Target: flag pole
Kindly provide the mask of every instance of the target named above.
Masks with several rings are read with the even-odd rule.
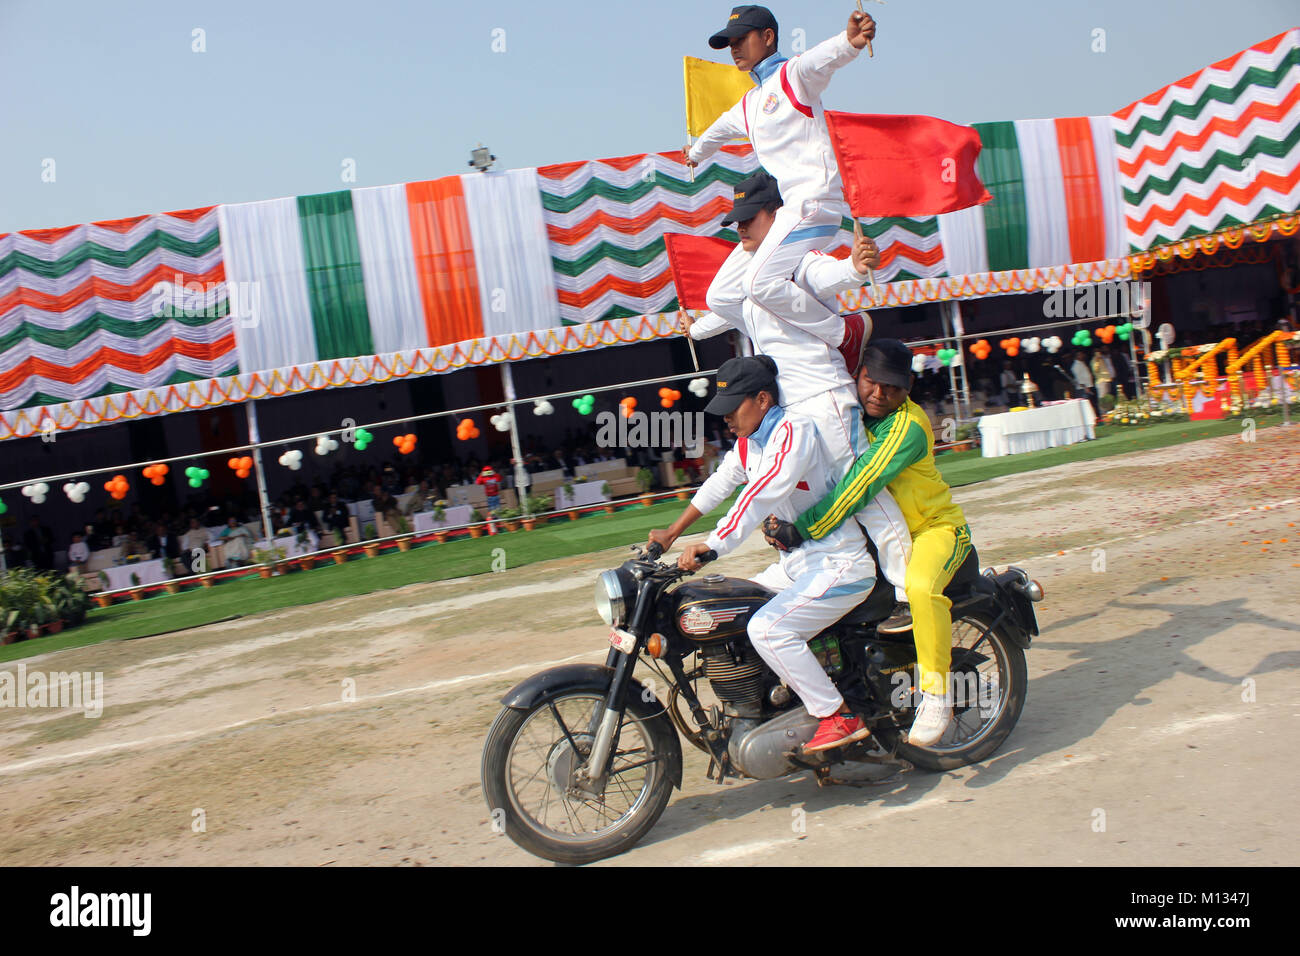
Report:
[[[867,270],[868,280],[872,287],[872,302],[877,308],[883,305],[878,284],[872,268],[868,265]],[[864,237],[861,225],[855,214],[853,218],[854,234],[856,239],[861,239]]]
[[[699,372],[700,368],[695,348],[694,347],[693,341],[688,328],[684,333],[686,339],[688,343],[695,372]],[[686,315],[686,309],[679,309],[679,317]]]
[[[869,57],[874,57],[871,40],[867,38],[867,46]],[[862,5],[862,0],[857,0],[857,4],[858,12],[866,15]]]

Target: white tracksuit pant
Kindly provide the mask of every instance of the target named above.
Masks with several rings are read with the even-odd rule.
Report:
[[[751,617],[746,631],[757,653],[787,685],[798,693],[806,709],[813,717],[824,718],[837,713],[844,701],[807,644],[810,638],[835,622],[864,599],[874,584],[874,577],[862,577],[862,569],[845,560],[826,560],[819,568],[806,571],[792,580],[779,564],[772,564],[751,580],[778,592],[776,596]]]
[[[816,421],[818,438],[826,451],[828,460],[833,461],[842,478],[869,445],[857,396],[847,387],[834,389],[785,406],[788,410]],[[906,521],[893,497],[887,489],[883,489],[854,516],[876,545],[881,574],[895,587],[897,601],[906,604],[906,568],[911,556],[911,536]]]
[[[742,304],[746,297],[777,320],[799,326],[833,347],[838,347],[844,339],[845,325],[842,316],[828,308],[793,281],[792,277],[807,253],[828,248],[833,242],[848,211],[846,203],[815,200],[801,202],[798,208],[783,206],[777,211],[773,225],[758,248],[750,255],[738,244],[713,279],[707,295],[709,309],[727,319],[737,328],[744,328]]]

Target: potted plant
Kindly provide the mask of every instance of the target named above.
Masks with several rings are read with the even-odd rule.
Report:
[[[276,570],[278,563],[284,560],[286,553],[284,549],[279,547],[263,548],[253,550],[253,558],[255,563],[262,566],[258,568],[259,577],[266,579],[271,577]]]
[[[481,524],[484,520],[484,515],[476,508],[472,508],[470,517],[471,523],[468,528],[469,533],[472,538],[478,538],[482,536],[483,530]]]
[[[525,498],[527,514],[523,519],[523,526],[525,530],[532,530],[535,526],[539,516],[551,511],[553,504],[553,499],[546,496],[529,496]]]
[[[331,553],[331,557],[336,565],[343,565],[348,559],[347,551],[339,550]]]
[[[367,523],[364,529],[363,538],[364,538],[363,549],[368,558],[372,558],[376,556],[379,550],[379,544],[374,542],[376,535],[375,525],[372,523]]]
[[[132,588],[130,592],[130,596],[133,601],[141,601],[143,595],[140,586],[140,579],[138,573],[132,572],[130,575],[130,581]]]
[[[164,588],[168,594],[177,594],[181,589],[181,582],[174,580],[169,580],[164,583]]]
[[[521,510],[517,508],[504,508],[499,510],[497,516],[503,523],[507,531],[513,532],[519,530],[520,522]]]
[[[205,588],[212,588],[214,581],[210,575],[203,575],[199,580],[200,585]]]
[[[681,487],[687,485],[689,480],[687,473],[683,468],[676,468],[674,474],[678,489],[675,496],[680,500],[687,500],[690,493]]]
[[[101,608],[106,608],[110,606],[115,602],[111,595],[103,594],[96,594],[92,597],[96,605]]]
[[[446,508],[449,503],[445,500],[440,499],[434,502],[433,513],[433,518],[435,522],[441,523],[446,520]]]
[[[638,485],[641,491],[641,500],[644,506],[649,507],[653,503],[648,493],[653,481],[653,474],[648,468],[642,467],[637,472],[635,477]]]
[[[398,533],[403,536],[397,538],[397,544],[400,552],[404,552],[409,551],[412,542],[409,532],[409,524],[404,516],[398,515],[395,519],[394,526]]]

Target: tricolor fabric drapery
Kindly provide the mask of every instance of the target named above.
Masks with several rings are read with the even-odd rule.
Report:
[[[0,408],[15,408],[212,377],[237,371],[236,344],[227,310],[217,210],[207,207],[55,229],[0,234]]]
[[[981,178],[994,199],[984,205],[939,216],[948,276],[1038,268],[1111,259],[1128,252],[1110,116],[974,123],[984,145],[976,164]]]

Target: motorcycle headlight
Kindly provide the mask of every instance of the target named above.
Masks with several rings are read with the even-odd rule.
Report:
[[[626,604],[622,582],[616,570],[607,570],[600,575],[595,587],[595,602],[597,611],[602,620],[611,627],[623,626],[626,619]]]

